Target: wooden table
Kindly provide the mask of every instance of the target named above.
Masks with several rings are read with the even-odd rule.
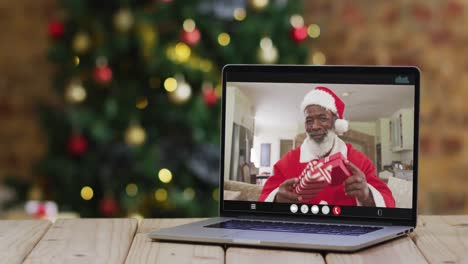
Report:
[[[200,219],[144,219],[139,223],[134,219],[70,219],[58,220],[53,224],[45,220],[0,221],[0,263],[158,263],[167,263],[171,264],[184,263],[269,263],[355,263],[468,263],[468,215],[463,216],[421,216],[415,232],[411,236],[398,239],[354,253],[328,253],[309,251],[251,248],[236,246],[225,248],[215,245],[204,245],[177,243],[166,243],[154,242],[147,238],[147,233],[155,229],[173,226]]]

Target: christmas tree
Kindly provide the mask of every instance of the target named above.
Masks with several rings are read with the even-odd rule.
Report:
[[[60,105],[42,105],[39,111],[49,150],[34,170],[37,180],[33,188],[44,199],[55,201],[61,211],[74,211],[85,217],[111,217],[138,214],[148,217],[208,216],[217,214],[219,172],[221,69],[227,63],[277,63],[300,64],[305,62],[310,39],[318,36],[317,25],[307,26],[300,15],[302,3],[298,1],[268,0],[237,1],[117,0],[96,1],[88,0],[60,0],[61,9],[48,25],[51,44],[48,56],[55,67],[53,78],[54,91],[64,100]]]

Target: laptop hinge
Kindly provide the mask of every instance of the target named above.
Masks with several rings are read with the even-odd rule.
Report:
[[[336,219],[308,219],[304,218],[276,216],[272,217],[266,216],[244,215],[239,216],[231,218],[236,218],[252,220],[256,220],[279,221],[301,222],[314,223],[327,223],[340,224],[369,225],[390,226],[395,225],[389,222],[377,222],[366,220],[353,221],[349,220],[340,219],[334,220]]]

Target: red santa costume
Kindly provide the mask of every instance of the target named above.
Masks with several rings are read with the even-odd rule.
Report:
[[[273,167],[273,175],[268,178],[262,190],[259,201],[268,202],[273,202],[279,187],[285,180],[299,176],[311,160],[323,158],[319,157],[320,149],[318,149],[317,144],[307,137],[302,145],[284,155]],[[333,142],[329,156],[339,152],[351,162],[357,166],[365,175],[370,192],[377,207],[395,207],[395,201],[390,190],[384,182],[377,178],[375,168],[371,161],[364,154],[353,148],[351,144],[347,144],[335,134],[331,133]],[[347,131],[348,125],[347,121],[343,119],[344,103],[329,89],[325,87],[317,87],[306,95],[301,105],[301,111],[304,111],[307,106],[312,105],[319,105],[337,114],[338,118],[335,123],[335,133],[341,134]],[[345,196],[344,184],[334,186],[330,185],[325,186],[312,200],[301,202],[315,204],[328,204],[346,206],[361,206],[360,202],[354,197]]]

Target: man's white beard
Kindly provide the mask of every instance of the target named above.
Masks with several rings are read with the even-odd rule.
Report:
[[[336,133],[332,130],[328,130],[327,133],[322,142],[318,143],[316,141],[309,137],[309,140],[311,144],[312,148],[312,153],[319,157],[324,157],[324,155],[328,154],[332,148],[333,148],[336,135]]]

